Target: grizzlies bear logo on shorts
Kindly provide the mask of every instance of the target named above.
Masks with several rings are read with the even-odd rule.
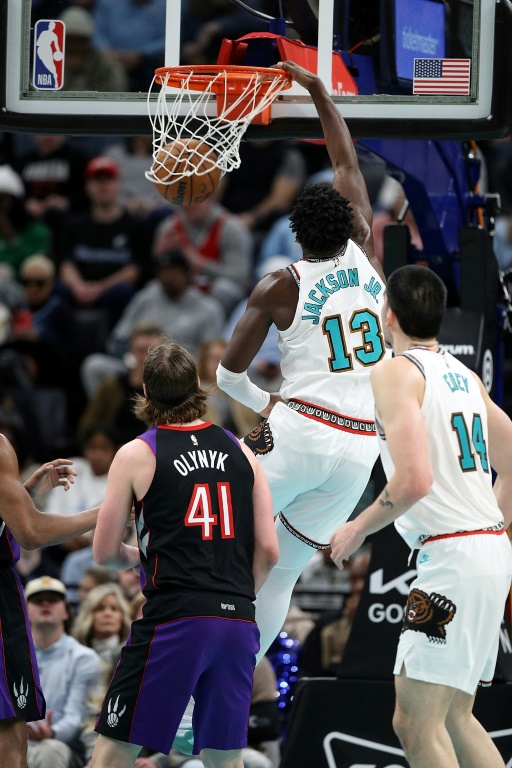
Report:
[[[274,439],[269,425],[267,419],[265,419],[252,430],[248,435],[243,438],[243,441],[252,452],[256,455],[264,455],[270,453],[274,447]]]
[[[453,618],[456,612],[456,606],[444,596],[434,593],[428,594],[416,588],[409,593],[402,631],[410,630],[425,633],[431,642],[446,643],[446,626]]]

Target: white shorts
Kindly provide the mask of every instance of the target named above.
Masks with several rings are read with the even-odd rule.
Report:
[[[393,673],[399,675],[404,664],[407,677],[429,683],[446,685],[473,695],[479,683],[490,686],[494,674],[499,642],[499,633],[512,576],[512,546],[505,531],[500,534],[483,533],[450,537],[424,543],[417,556],[417,577],[411,585]]]
[[[274,514],[282,513],[286,522],[312,545],[326,546],[335,529],[348,519],[367,486],[372,468],[379,454],[378,440],[375,433],[367,435],[350,433],[325,424],[314,421],[279,402],[273,409],[268,420],[267,444],[273,443],[268,452],[258,455],[270,485],[274,507]]]

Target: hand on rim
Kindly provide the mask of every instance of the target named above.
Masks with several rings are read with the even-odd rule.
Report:
[[[290,74],[297,83],[308,90],[309,90],[312,85],[319,78],[315,74],[309,71],[292,61],[286,61],[276,64],[276,68],[283,69]]]

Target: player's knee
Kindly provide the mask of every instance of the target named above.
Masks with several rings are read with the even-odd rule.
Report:
[[[446,719],[446,727],[452,740],[459,741],[460,737],[469,732],[477,723],[477,722],[471,711],[463,711],[459,709],[455,711],[449,710]]]
[[[406,753],[411,742],[412,730],[412,726],[413,724],[411,719],[398,705],[395,709],[392,722],[394,731]]]
[[[92,768],[125,768],[126,765],[133,765],[142,747],[106,737],[100,734],[95,746],[92,757]]]
[[[418,724],[417,720],[406,713],[397,705],[393,718],[393,728],[401,744],[406,756],[410,760],[413,756],[422,755],[425,751],[426,744],[429,744],[433,736],[432,732],[427,728],[418,728]]]

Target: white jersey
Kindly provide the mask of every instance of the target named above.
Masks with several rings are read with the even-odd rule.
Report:
[[[288,329],[279,332],[279,346],[283,354],[281,364],[284,380],[279,394],[286,400],[297,400],[322,407],[350,417],[370,420],[374,420],[374,402],[370,382],[370,370],[385,354],[380,318],[385,285],[362,249],[350,239],[342,256],[325,260],[301,260],[288,267],[298,283],[299,297],[293,322]]]
[[[396,528],[411,548],[417,547],[425,537],[503,526],[503,518],[492,489],[492,478],[488,452],[487,410],[477,381],[469,369],[449,353],[443,351],[435,352],[417,347],[403,354],[421,371],[425,378],[425,392],[421,409],[428,433],[430,459],[434,480],[430,493],[394,522]],[[395,471],[379,421],[376,419],[383,465],[388,480]]]

